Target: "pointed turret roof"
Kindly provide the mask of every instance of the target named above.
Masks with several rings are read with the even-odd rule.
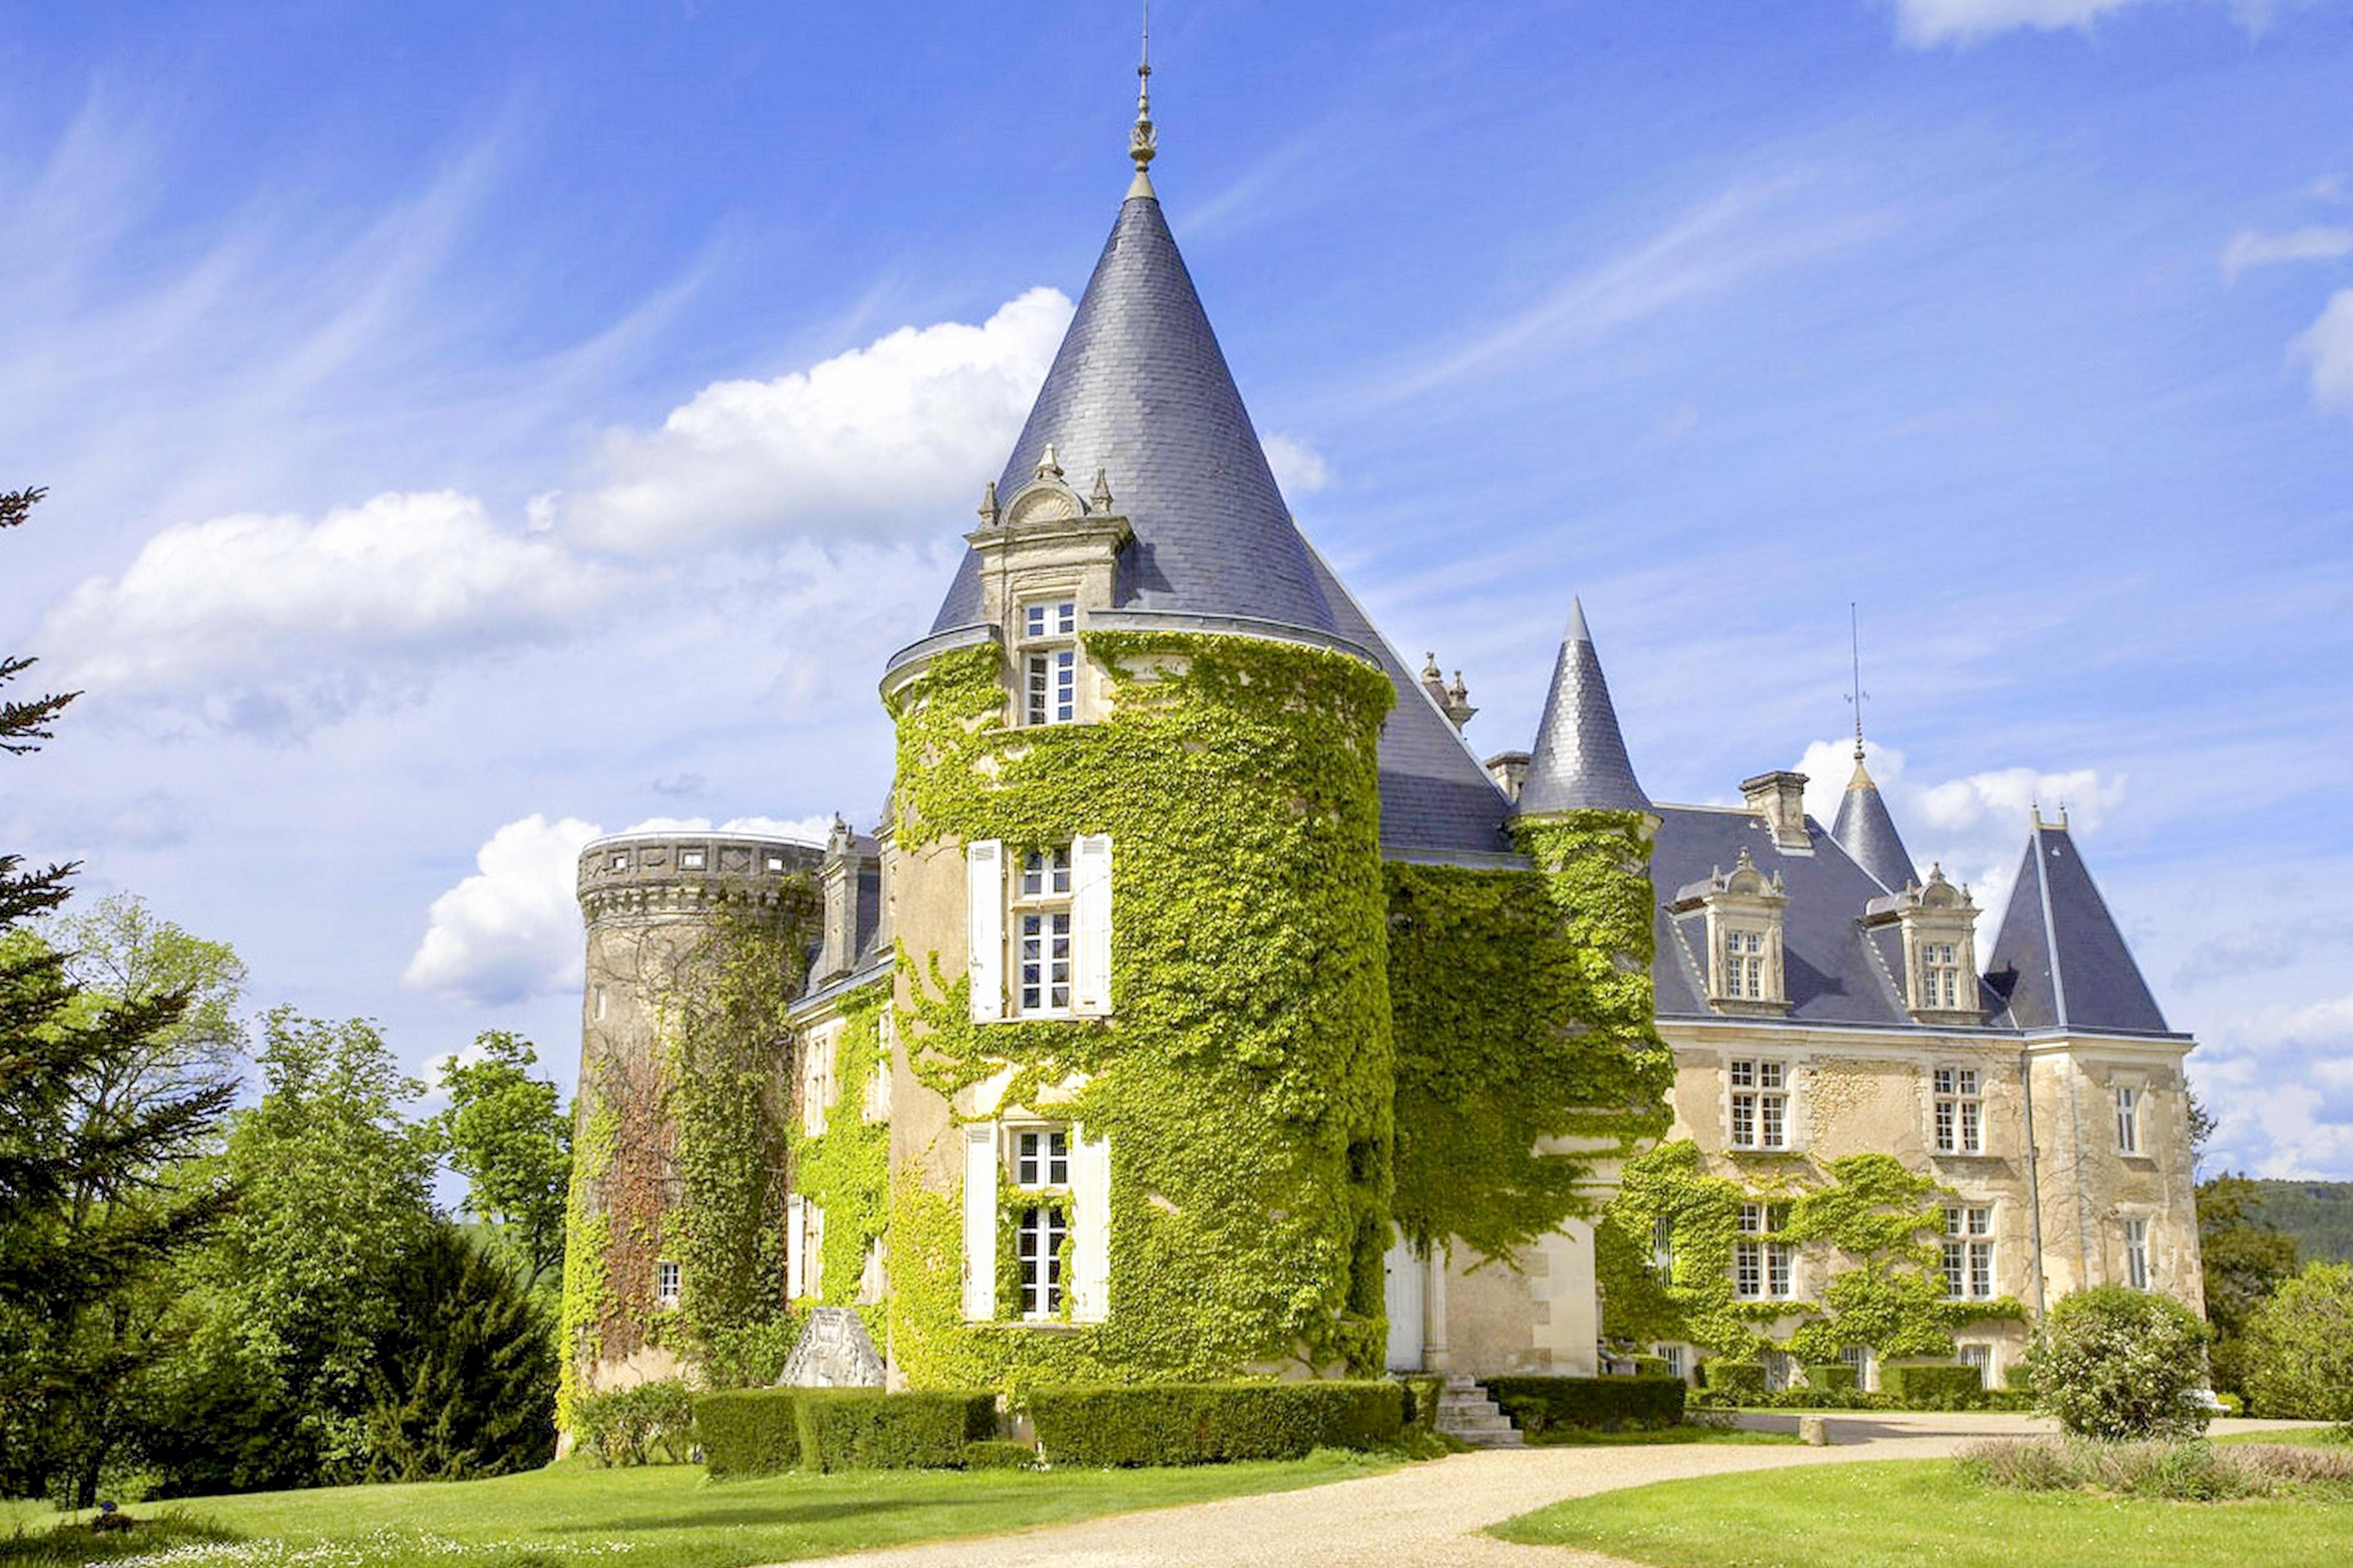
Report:
[[[1573,600],[1571,617],[1558,654],[1549,693],[1516,808],[1522,816],[1576,810],[1650,810],[1650,802],[1634,775],[1579,599]]]
[[[2065,1028],[2156,1034],[2170,1031],[2070,835],[2063,817],[2058,825],[2044,824],[2039,814],[1994,946],[1987,980],[2007,1003],[2013,1024],[2021,1028]]]
[[[997,488],[1008,496],[1034,475],[1049,444],[1071,473],[1105,472],[1116,511],[1128,520],[1135,539],[1121,554],[1114,600],[1119,607],[1257,618],[1331,632],[1338,630],[1303,541],[1294,527],[1243,402],[1147,178],[1138,173]],[[982,616],[977,557],[968,551],[933,625],[934,632],[973,623]]]
[[[1852,858],[1893,894],[1918,881],[1916,871],[1877,786],[1867,772],[1858,744],[1855,770],[1842,799],[1831,834]]]

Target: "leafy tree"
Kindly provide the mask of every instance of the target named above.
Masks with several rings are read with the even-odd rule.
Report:
[[[2298,1263],[2296,1240],[2277,1228],[2263,1215],[2262,1193],[2257,1184],[2242,1175],[2223,1175],[2200,1184],[2196,1191],[2207,1317],[2217,1332],[2212,1365],[2218,1386],[2244,1393],[2244,1333],[2248,1321],[2285,1279],[2294,1276]]]
[[[182,1179],[175,1167],[208,1144],[235,1093],[232,1079],[159,1071],[186,1039],[194,993],[184,984],[109,994],[84,989],[69,953],[24,927],[26,917],[56,910],[68,898],[69,864],[24,872],[20,857],[0,854],[0,1492],[57,1492],[69,1501],[88,1501],[118,1430],[123,1383],[154,1358],[154,1342],[131,1330],[162,1266],[218,1222],[233,1199],[228,1184]],[[0,752],[19,756],[37,749],[72,694],[0,702]],[[41,491],[0,494],[0,529],[22,523]],[[19,677],[33,661],[0,657],[0,685]]]
[[[441,1078],[452,1103],[435,1123],[450,1166],[470,1181],[463,1208],[490,1227],[513,1257],[530,1288],[553,1275],[560,1278],[571,1163],[571,1119],[560,1111],[555,1084],[530,1074],[538,1058],[530,1041],[504,1030],[479,1034],[472,1051],[450,1063]]]
[[[2242,1359],[2247,1389],[2260,1415],[2333,1420],[2353,1436],[2353,1265],[2315,1262],[2288,1280],[2248,1317]]]
[[[465,1479],[537,1468],[554,1458],[556,1357],[551,1324],[504,1259],[486,1255],[456,1226],[444,1223],[432,1226],[387,1274],[384,1292],[395,1310],[395,1330],[378,1343],[366,1428],[368,1479],[400,1481]]]
[[[2025,1361],[2027,1373],[2039,1406],[2073,1434],[2107,1441],[2194,1437],[2203,1431],[2212,1413],[2200,1396],[2206,1380],[2204,1350],[2210,1331],[2192,1312],[2169,1298],[2121,1286],[2103,1286],[2073,1293],[2055,1304],[2039,1327]]]
[[[236,1488],[353,1479],[364,1470],[377,1345],[398,1328],[399,1308],[384,1286],[384,1271],[421,1242],[437,1221],[428,1198],[435,1161],[431,1132],[402,1113],[422,1087],[404,1077],[375,1026],[364,1018],[332,1024],[279,1007],[265,1016],[259,1062],[266,1090],[259,1103],[234,1116],[220,1163],[243,1192],[243,1201],[194,1269],[208,1318],[176,1434],[167,1446],[184,1477],[212,1462],[216,1451],[190,1422],[231,1404],[268,1414],[276,1439],[265,1454],[225,1479]]]

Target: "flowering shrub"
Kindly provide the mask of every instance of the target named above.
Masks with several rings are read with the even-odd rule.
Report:
[[[2207,1326],[2171,1299],[2116,1285],[2078,1292],[2059,1301],[2040,1327],[2026,1359],[2027,1375],[2040,1411],[2056,1416],[2069,1433],[2111,1442],[2198,1436],[2210,1420],[2212,1409],[2205,1396]]]

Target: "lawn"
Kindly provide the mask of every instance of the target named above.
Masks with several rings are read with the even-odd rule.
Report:
[[[1669,1568],[2304,1568],[2353,1562],[2353,1503],[2293,1500],[2196,1504],[2119,1500],[2085,1494],[2025,1494],[1989,1491],[1964,1479],[1948,1460],[1872,1462],[1766,1471],[1665,1483],[1566,1501],[1499,1524],[1491,1533],[1518,1542],[1577,1546]]]
[[[587,1560],[623,1559],[634,1568],[729,1568],[938,1538],[990,1534],[1102,1514],[1300,1488],[1379,1472],[1394,1461],[1357,1455],[1319,1453],[1304,1460],[1115,1471],[855,1472],[709,1483],[699,1466],[601,1470],[571,1462],[530,1474],[474,1482],[344,1488],[200,1499],[130,1510],[143,1518],[167,1512],[217,1528],[233,1538],[210,1543],[185,1538],[110,1561],[130,1568],[143,1562],[176,1568],[359,1568],[363,1565],[526,1565],[554,1568]],[[29,1541],[0,1536],[0,1565],[81,1560],[26,1550]],[[56,1521],[22,1509],[0,1518],[0,1526],[30,1531]]]

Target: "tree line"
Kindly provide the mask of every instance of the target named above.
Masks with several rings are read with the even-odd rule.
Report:
[[[229,946],[186,933],[127,895],[73,904],[74,863],[31,866],[0,851],[0,1493],[84,1507],[116,1490],[165,1496],[354,1481],[489,1475],[543,1464],[554,1453],[554,1333],[571,1125],[528,1040],[485,1033],[443,1073],[447,1109],[423,1115],[424,1085],[406,1076],[374,1024],[269,1010],[250,1033],[238,1018],[247,973]],[[73,692],[0,700],[0,752],[16,766],[51,738]],[[432,1187],[444,1163],[469,1183],[459,1215],[437,1208]],[[0,531],[22,524],[42,497],[38,489],[0,493]],[[18,681],[34,661],[0,656],[0,689]],[[259,1098],[240,1104],[250,1066]]]

